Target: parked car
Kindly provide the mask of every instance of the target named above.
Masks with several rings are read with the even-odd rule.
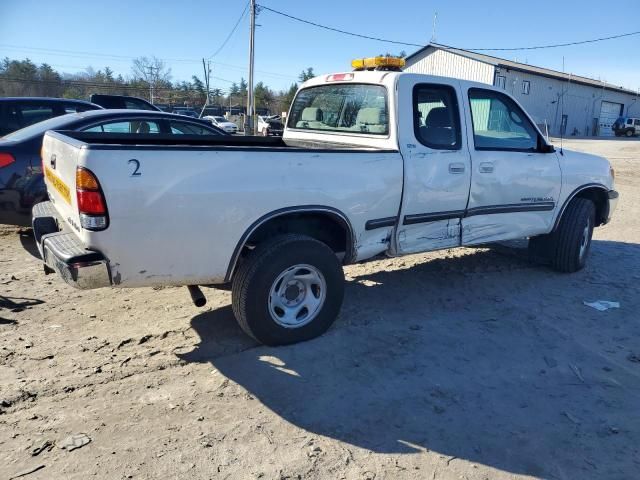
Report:
[[[227,136],[191,142],[158,142],[151,138],[127,142],[85,132],[46,132],[42,151],[50,201],[34,206],[33,229],[48,272],[55,271],[68,283],[79,288],[187,285],[196,305],[204,305],[204,297],[197,285],[231,286],[233,311],[242,329],[262,343],[276,345],[308,340],[326,331],[340,312],[344,291],[343,265],[368,260],[382,254],[394,256],[529,237],[532,256],[546,260],[556,271],[573,272],[585,267],[594,227],[608,223],[617,204],[613,170],[606,158],[564,150],[560,156],[516,100],[501,89],[480,83],[384,69],[317,76],[303,84],[293,100],[283,138]]]
[[[619,117],[613,125],[612,128],[616,136],[624,136],[631,137],[636,135],[640,135],[640,118],[634,117]]]
[[[222,129],[226,132],[232,134],[237,133],[238,129],[236,124],[228,120],[222,116],[212,116],[208,115],[201,118],[211,122],[215,126]]]
[[[0,139],[0,223],[27,226],[31,225],[31,210],[34,204],[48,199],[43,179],[40,152],[45,131],[58,129],[93,132],[155,134],[172,137],[199,135],[226,135],[223,131],[202,120],[187,118],[171,114],[147,111],[125,110],[106,110],[103,109],[56,117],[14,132]]]
[[[199,117],[198,113],[194,110],[190,108],[185,108],[179,107],[173,109],[173,113],[179,115],[187,116],[195,118]]]
[[[149,102],[143,99],[137,97],[117,95],[95,94],[90,95],[90,102],[101,106],[107,109],[130,109],[141,110],[162,111],[162,110]]]
[[[258,119],[257,126],[257,132],[263,136],[283,136],[284,126],[281,117],[276,115],[272,116],[260,116],[260,115],[256,118]]]
[[[6,97],[0,99],[0,137],[8,134],[12,132],[47,119],[70,113],[82,112],[90,110],[103,109],[99,105],[80,100],[40,97]]]

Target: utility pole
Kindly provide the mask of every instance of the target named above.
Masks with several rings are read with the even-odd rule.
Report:
[[[247,90],[248,90],[248,106],[245,118],[245,135],[254,135],[254,112],[255,108],[254,103],[253,87],[254,83],[254,57],[255,35],[255,28],[256,6],[255,0],[250,0],[250,41],[249,64],[249,74]]]
[[[154,101],[154,87],[159,69],[159,67],[156,67],[151,66],[147,67],[147,75],[148,73],[150,79],[149,83],[150,93],[150,101],[153,105]],[[155,75],[154,73],[155,70]]]
[[[206,98],[205,103],[202,108],[200,115],[200,119],[203,114],[205,109],[210,103],[210,74],[211,72],[210,61],[205,62],[204,57],[202,60],[203,64],[203,68],[205,81],[206,93]]]

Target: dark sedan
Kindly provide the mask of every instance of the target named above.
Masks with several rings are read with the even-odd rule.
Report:
[[[143,134],[182,135],[228,135],[221,130],[202,120],[160,112],[132,110],[94,110],[78,113],[65,115],[49,119],[14,132],[0,139],[0,223],[27,226],[31,225],[31,209],[34,204],[47,199],[47,194],[43,179],[40,154],[44,133],[49,130],[69,130],[95,132]]]
[[[0,137],[33,124],[43,121],[50,118],[72,113],[82,112],[91,110],[102,109],[100,105],[80,100],[42,97],[6,97],[0,99]]]

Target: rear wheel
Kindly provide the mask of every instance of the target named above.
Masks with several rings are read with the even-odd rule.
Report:
[[[585,265],[590,250],[593,230],[595,223],[595,206],[591,200],[580,198],[575,198],[570,203],[565,211],[555,232],[530,239],[529,248],[531,255],[535,258],[544,257],[554,269],[561,272],[572,273],[582,269]]]
[[[319,336],[329,328],[339,313],[344,294],[344,276],[340,262],[333,251],[325,244],[313,238],[301,235],[282,235],[257,246],[240,266],[233,280],[232,303],[234,313],[242,329],[248,334],[260,342],[269,345],[279,345],[295,343]]]

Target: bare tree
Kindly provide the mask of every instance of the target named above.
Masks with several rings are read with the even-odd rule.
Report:
[[[138,80],[142,80],[148,83],[156,84],[161,83],[166,84],[170,82],[171,76],[171,69],[167,67],[164,61],[154,56],[148,57],[144,56],[133,59],[132,71],[134,79]]]

